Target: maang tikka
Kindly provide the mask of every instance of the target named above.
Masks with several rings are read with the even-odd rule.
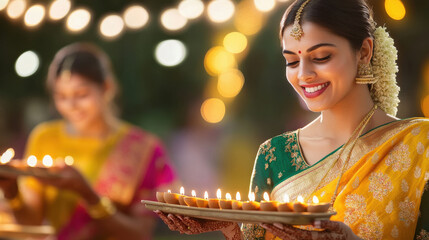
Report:
[[[306,1],[302,3],[296,14],[293,26],[290,35],[299,41],[301,38],[303,34],[303,31],[300,22],[301,16],[304,8],[308,3],[311,0],[306,0]]]

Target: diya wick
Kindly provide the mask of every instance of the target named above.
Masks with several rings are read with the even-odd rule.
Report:
[[[236,199],[234,200],[232,200],[232,209],[236,210],[240,210],[242,209],[242,205],[241,196],[239,192],[237,192],[236,195]]]
[[[208,199],[208,204],[209,208],[215,208],[219,209],[220,208],[219,203],[220,198],[221,200],[221,191],[222,190],[218,189],[216,194],[217,198],[218,199]]]
[[[231,209],[232,207],[232,199],[230,194],[228,193],[226,193],[225,199],[221,199],[219,200],[219,204],[221,209]]]
[[[179,204],[179,194],[175,193],[171,193],[171,190],[166,191],[168,192],[164,192],[164,199],[166,203],[173,204]]]
[[[297,199],[298,200],[293,203],[293,210],[296,212],[306,212],[307,210],[307,204],[304,203],[304,199],[303,198],[300,194]]]
[[[184,205],[185,206],[187,205],[184,200],[185,195],[185,191],[183,186],[181,187],[179,192],[180,192],[179,198],[178,198],[180,205]]]
[[[208,208],[208,194],[206,190],[204,194],[204,199],[200,198],[198,198],[196,199],[196,203],[199,208]]]
[[[260,209],[263,211],[277,211],[278,206],[278,202],[276,201],[270,201],[270,200],[269,196],[267,192],[264,192],[263,198],[265,199],[260,202]]]
[[[290,202],[289,195],[287,194],[286,193],[283,197],[283,202],[279,203],[277,207],[278,209],[278,211],[285,212],[293,212],[293,207],[291,203]]]
[[[318,213],[327,212],[331,204],[329,203],[319,203],[319,200],[316,195],[315,197],[314,195],[313,199],[313,203],[309,203],[307,208],[308,212]]]
[[[191,197],[187,196],[184,196],[184,202],[185,202],[187,206],[193,207],[197,207],[197,202],[196,204],[197,197],[196,199],[196,194],[195,190],[192,190],[191,193],[192,196]]]
[[[254,192],[250,192],[248,197],[249,201],[243,202],[242,207],[243,210],[259,210],[260,208],[260,203],[255,201],[255,194]]]

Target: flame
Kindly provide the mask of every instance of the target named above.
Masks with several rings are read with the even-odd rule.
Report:
[[[27,161],[27,165],[31,167],[35,167],[37,165],[37,161],[38,161],[36,157],[33,155],[32,155],[28,157]]]
[[[42,162],[44,166],[48,167],[52,167],[53,165],[53,160],[51,156],[49,155],[45,155],[43,158]]]
[[[14,149],[10,148],[8,148],[2,155],[0,159],[0,163],[5,164],[7,163],[14,157],[15,153]]]
[[[237,201],[241,201],[241,196],[239,192],[237,192],[236,195],[236,199]]]
[[[170,193],[171,193],[171,190],[169,188],[167,192]]]
[[[208,192],[206,190],[204,194],[204,199],[208,200],[206,199],[208,199]]]
[[[226,200],[231,200],[232,198],[230,194],[231,193],[226,193]]]
[[[196,197],[196,193],[195,190],[192,190],[191,193],[192,197]]]
[[[269,196],[267,192],[264,192],[264,193],[263,197],[265,201],[270,201],[270,200]]]
[[[297,201],[303,203],[304,203],[304,199],[300,194],[297,198]]]
[[[183,195],[185,194],[185,191],[183,185],[180,189],[180,194]]]
[[[222,197],[221,191],[222,190],[218,189],[216,195],[218,199],[221,199]]]
[[[255,194],[256,193],[252,192],[250,193],[249,193],[248,197],[249,201],[255,201]]]
[[[314,204],[318,204],[319,202],[319,198],[318,200],[317,196],[314,196],[313,198],[313,202]]]
[[[285,194],[283,197],[283,201],[286,203],[290,202],[290,199],[288,194]]]

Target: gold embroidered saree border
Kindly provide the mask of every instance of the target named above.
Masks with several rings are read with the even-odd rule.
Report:
[[[308,200],[311,194],[322,188],[334,180],[338,178],[344,160],[343,158],[350,149],[345,149],[344,153],[340,160],[332,167],[338,157],[339,151],[342,147],[341,147],[332,152],[323,160],[295,175],[285,180],[273,188],[270,196],[275,200],[282,201],[284,194],[288,194],[291,200],[295,199],[300,195]],[[390,139],[403,130],[413,125],[427,120],[419,118],[409,118],[411,119],[398,120],[378,127],[368,132],[359,138],[352,153],[348,164],[345,169],[346,171],[353,167],[361,158],[367,154],[371,154],[378,147],[384,144],[387,144],[389,139]],[[322,179],[326,173],[326,177],[322,180]],[[318,189],[315,188],[319,185]]]

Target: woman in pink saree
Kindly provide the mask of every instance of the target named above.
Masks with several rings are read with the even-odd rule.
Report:
[[[47,222],[57,230],[56,238],[61,240],[98,239],[150,239],[155,225],[154,214],[149,211],[139,202],[143,199],[154,199],[157,189],[165,189],[175,182],[174,171],[170,165],[162,144],[157,137],[137,127],[118,119],[113,112],[110,104],[116,92],[116,88],[108,59],[102,51],[90,44],[74,44],[64,48],[57,53],[50,67],[47,84],[52,92],[55,106],[64,119],[42,123],[32,131],[27,145],[26,156],[34,155],[39,160],[49,155],[54,159],[64,159],[67,164],[57,164],[51,169],[61,176],[55,179],[41,178],[25,178],[2,180],[0,185],[3,189],[18,222],[25,224],[39,224]]]

